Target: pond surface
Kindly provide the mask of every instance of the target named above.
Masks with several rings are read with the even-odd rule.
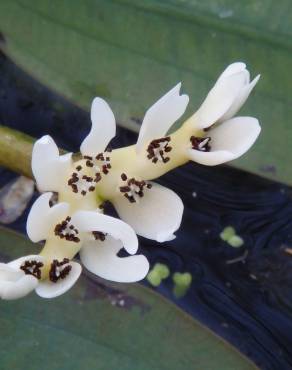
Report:
[[[283,370],[292,368],[292,192],[289,187],[263,179],[253,175],[224,166],[209,168],[191,163],[163,177],[159,182],[177,192],[183,200],[185,209],[182,225],[175,240],[161,245],[152,241],[140,238],[141,251],[147,255],[152,264],[159,262],[167,264],[172,272],[190,272],[193,277],[193,282],[185,297],[176,300],[172,292],[173,286],[171,279],[166,279],[157,290],[231,343],[256,362],[260,369]],[[73,106],[36,83],[1,55],[0,60],[0,123],[15,128],[38,138],[44,134],[53,136],[58,145],[68,150],[78,151],[80,142],[90,127],[89,114]],[[232,247],[220,239],[220,232],[231,224],[244,241],[244,245],[239,248]],[[113,143],[114,147],[135,143],[136,135],[121,128]],[[27,210],[11,227],[24,232]],[[16,175],[2,168],[0,180],[2,186]]]

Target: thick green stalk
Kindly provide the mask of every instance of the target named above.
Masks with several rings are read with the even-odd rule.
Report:
[[[15,172],[19,173],[28,177],[32,178],[31,163],[31,158],[32,150],[34,139],[30,136],[8,127],[0,125],[0,165],[5,167]]]

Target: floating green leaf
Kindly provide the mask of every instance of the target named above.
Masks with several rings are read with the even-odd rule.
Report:
[[[237,247],[241,247],[244,243],[244,241],[240,236],[236,234],[236,230],[231,226],[226,226],[220,234],[220,238],[231,246],[237,248]]]
[[[152,270],[148,273],[147,278],[148,281],[152,286],[157,287],[161,284],[161,280],[162,280],[158,272],[154,270]]]
[[[170,272],[168,266],[164,264],[160,263],[157,263],[155,264],[153,269],[157,271],[162,279],[166,279],[169,276]]]
[[[241,1],[217,0],[198,1],[194,0],[98,0],[1,0],[0,5],[0,31],[3,36],[2,49],[19,65],[43,83],[88,110],[93,96],[98,95],[109,100],[119,124],[134,128],[136,121],[142,118],[145,111],[153,102],[179,81],[183,81],[183,90],[190,95],[189,113],[198,107],[219,74],[227,64],[241,59],[247,63],[253,76],[259,72],[263,76],[241,114],[256,116],[261,122],[263,130],[259,140],[250,152],[231,164],[237,167],[292,184],[292,173],[288,159],[291,153],[292,131],[290,120],[292,114],[291,95],[292,75],[289,70],[292,63],[291,1],[287,0],[269,1],[265,6],[258,0]]]
[[[147,279],[148,281],[152,286],[157,287],[160,285],[162,280],[167,278],[169,276],[170,272],[168,266],[164,265],[166,264],[156,263],[149,273],[148,272]]]
[[[228,243],[229,245],[236,248],[241,247],[244,243],[243,239],[239,236],[238,235],[234,235],[229,238]]]
[[[76,370],[87,369],[110,370],[187,370],[191,369],[218,370],[251,370],[256,368],[250,362],[230,346],[172,304],[149,289],[137,284],[113,284],[97,279],[92,275],[84,276],[84,273],[75,286],[67,293],[59,298],[50,300],[42,299],[33,294],[22,300],[0,302],[0,318],[1,334],[0,338],[1,358],[1,369],[56,370]],[[27,254],[37,253],[37,247],[22,236],[0,229],[0,240],[1,261]]]
[[[223,230],[220,234],[220,238],[224,241],[228,241],[231,237],[235,235],[236,233],[235,229],[231,226],[228,226],[223,229]]]
[[[180,298],[186,294],[191,285],[192,280],[192,276],[189,272],[181,273],[177,272],[173,274],[173,283],[174,281],[173,294],[176,296],[174,297]]]

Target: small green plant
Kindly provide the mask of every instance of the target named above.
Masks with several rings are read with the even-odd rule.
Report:
[[[168,278],[170,273],[168,266],[164,265],[166,264],[156,263],[149,273],[148,272],[147,279],[148,281],[152,286],[157,287],[161,284],[162,280]]]
[[[192,281],[192,275],[189,273],[187,272],[183,273],[178,272],[174,273],[172,278],[174,283],[173,292],[173,293],[176,298],[180,298],[184,296],[187,292],[191,285]]]
[[[231,226],[226,226],[220,234],[220,238],[231,246],[235,248],[241,247],[244,243],[244,241],[240,236],[236,234],[236,230]]]

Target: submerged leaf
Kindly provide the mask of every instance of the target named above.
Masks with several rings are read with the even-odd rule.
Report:
[[[189,316],[185,314],[173,304],[149,289],[137,284],[112,284],[84,274],[80,279],[80,283],[75,286],[67,294],[52,301],[42,300],[33,295],[23,300],[11,302],[0,301],[0,322],[1,326],[0,347],[4,349],[1,358],[1,369],[58,370],[76,370],[87,369],[110,370],[187,370],[191,369],[206,370],[222,369],[227,370],[251,370],[257,368],[231,346]],[[21,236],[2,229],[0,233],[0,251],[10,259],[16,258],[19,253],[30,254],[36,247],[26,239]]]

